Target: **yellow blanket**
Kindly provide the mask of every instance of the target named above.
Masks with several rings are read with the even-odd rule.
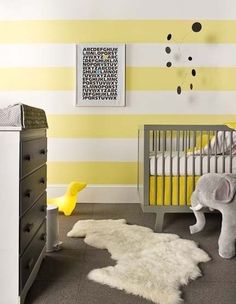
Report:
[[[235,129],[236,131],[236,122],[228,122],[224,124],[226,125],[226,126],[232,129]]]
[[[186,176],[187,183],[186,190],[185,187],[185,176],[180,176],[179,178],[176,176],[167,176],[163,178],[162,176],[157,176],[156,181],[156,201],[155,198],[155,177],[151,175],[150,180],[150,205],[168,206],[172,205],[175,206],[179,206],[190,205],[190,201],[193,190],[193,181],[194,181],[192,176]],[[171,194],[170,187],[172,182],[172,197],[170,197],[170,192]],[[196,183],[200,176],[195,176],[195,185]],[[164,203],[163,200],[163,179],[164,181]],[[185,192],[187,193],[187,203],[186,199]],[[179,186],[179,195],[178,192],[178,184]]]

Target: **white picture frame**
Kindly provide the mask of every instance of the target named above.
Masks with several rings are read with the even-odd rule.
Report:
[[[125,105],[125,44],[113,44],[108,43],[102,44],[93,44],[80,44],[76,45],[76,106],[84,107],[105,106],[120,107]]]

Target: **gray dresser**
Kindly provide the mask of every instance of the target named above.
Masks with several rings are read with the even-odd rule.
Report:
[[[46,199],[47,169],[46,165],[47,157],[47,147],[46,128],[29,128],[9,126],[0,126],[0,290],[1,296],[0,303],[5,304],[15,304],[24,302],[26,295],[36,276],[45,254],[46,234]]]

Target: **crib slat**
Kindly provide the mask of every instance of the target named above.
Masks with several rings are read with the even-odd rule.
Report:
[[[166,130],[164,133],[164,151],[166,151]]]
[[[193,131],[193,142],[192,146],[193,150],[192,155],[192,192],[194,191],[195,187],[195,151],[196,135],[196,131]]]
[[[170,205],[172,205],[172,173],[173,175],[172,168],[172,130],[170,130]]]
[[[184,151],[185,163],[184,183],[184,193],[185,203],[187,206],[187,175],[188,171],[187,164],[187,130],[185,133]]]
[[[158,151],[161,151],[160,142],[161,138],[160,140],[161,134],[160,132],[162,131],[158,130]]]
[[[218,159],[217,154],[218,140],[218,131],[215,131],[214,135],[215,137],[215,153],[214,151],[215,155],[214,153],[215,159],[215,173],[219,172],[218,171]]]
[[[162,134],[162,205],[164,205],[165,201],[165,148],[164,150],[165,146],[165,141],[166,131],[163,131]]]
[[[178,131],[177,134],[177,204],[180,205],[180,169],[179,171],[180,167],[180,131]]]
[[[233,139],[233,131],[230,131],[230,162],[229,167],[230,165],[229,170],[229,172],[232,173],[232,153]]]
[[[182,151],[184,151],[185,145],[184,147],[185,143],[185,131],[182,131]]]
[[[156,206],[157,204],[157,131],[153,131],[154,147],[153,146],[154,150],[154,202]]]
[[[224,174],[225,172],[225,146],[226,148],[225,142],[226,138],[225,140],[225,131],[223,131],[223,142],[222,149],[223,147],[222,156],[222,168],[223,166],[222,170]]]
[[[200,131],[200,163],[199,161],[200,165],[200,174],[201,176],[203,171],[202,168],[203,165],[202,160],[203,162],[202,156],[203,158],[202,150],[203,146],[202,141],[202,137],[203,133],[204,132]]]
[[[210,131],[207,132],[208,136],[208,142],[207,157],[207,171],[209,174],[210,170],[210,153],[211,149],[210,142]]]
[[[188,134],[188,149],[190,149],[191,143],[190,144],[191,136],[191,132],[189,129]]]

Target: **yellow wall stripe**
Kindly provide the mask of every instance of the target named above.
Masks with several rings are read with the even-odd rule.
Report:
[[[202,24],[202,29],[198,34],[190,30],[194,20],[29,20],[27,21],[0,21],[0,43],[59,43],[92,42],[122,42],[126,43],[139,42],[149,43],[154,42],[167,42],[166,37],[169,33],[173,33],[173,42],[178,43],[184,42],[187,43],[236,43],[236,20],[199,20]]]
[[[131,91],[134,90],[139,91],[170,90],[176,90],[177,86],[181,86],[183,90],[190,90],[189,86],[191,82],[195,90],[213,90],[217,91],[224,90],[236,90],[236,68],[196,68],[196,78],[191,75],[192,67],[186,68],[141,67],[127,67],[126,72],[126,89]],[[48,68],[0,68],[0,90],[52,90],[74,90],[76,85],[75,76],[75,68],[70,68],[50,67]]]
[[[83,181],[90,184],[135,184],[137,179],[137,166],[136,162],[48,162],[48,184],[67,184],[73,180],[78,180]]]
[[[0,68],[0,90],[73,90],[75,86],[75,74],[72,68],[62,68],[55,67],[51,68]]]
[[[86,138],[137,138],[138,125],[149,124],[220,124],[229,121],[236,121],[236,115],[48,115],[49,128],[48,133],[49,137],[68,138],[73,138],[77,137]]]

